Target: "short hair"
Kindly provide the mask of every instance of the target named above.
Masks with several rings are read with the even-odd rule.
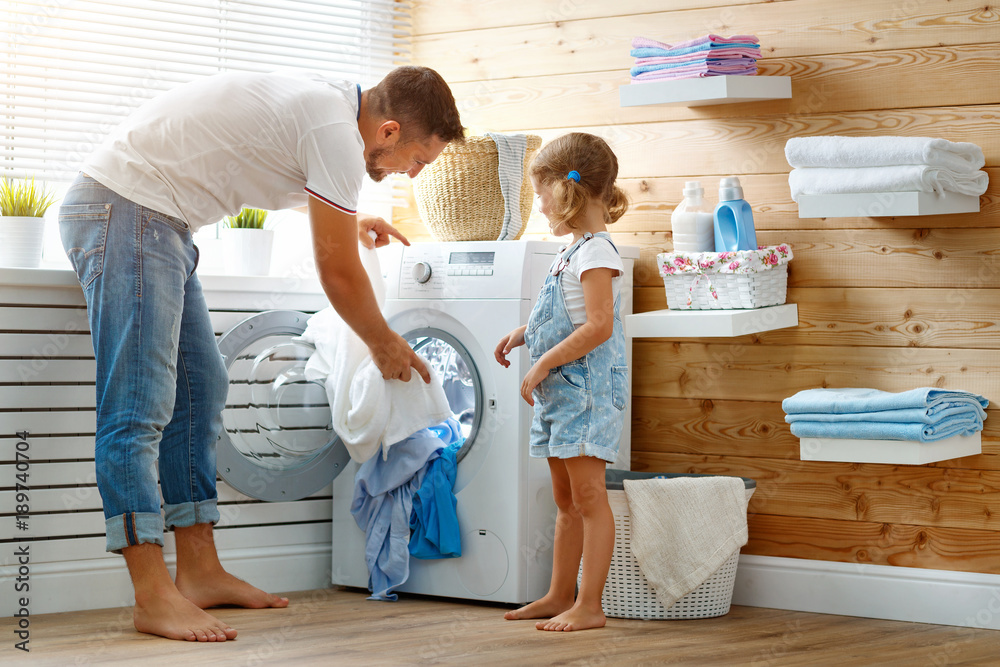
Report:
[[[622,217],[629,207],[628,195],[617,185],[618,163],[616,156],[604,140],[592,134],[576,132],[558,137],[542,147],[529,166],[529,174],[537,180],[551,187],[553,206],[548,216],[555,223],[567,223],[572,228],[574,219],[584,211],[590,199],[597,199],[605,205],[605,223],[610,224]],[[568,178],[570,171],[576,171],[579,180]]]
[[[374,118],[397,121],[401,127],[401,137],[405,140],[426,140],[434,136],[445,142],[463,141],[464,131],[453,95],[448,85],[436,71],[427,67],[403,66],[391,71],[377,84],[367,92],[368,113]]]

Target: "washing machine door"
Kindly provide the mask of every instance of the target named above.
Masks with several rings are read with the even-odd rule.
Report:
[[[421,327],[399,332],[416,353],[422,357],[428,365],[433,367],[441,381],[453,418],[458,422],[464,441],[456,456],[460,464],[473,447],[482,426],[484,394],[480,373],[468,349],[451,333],[435,327]]]
[[[350,461],[349,453],[332,428],[332,418],[324,383],[305,378],[305,365],[316,348],[310,344],[296,339],[304,332],[310,315],[295,311],[266,311],[249,317],[225,333],[218,342],[231,380],[217,450],[218,475],[236,490],[254,498],[271,501],[294,500],[311,495],[332,481]],[[456,456],[460,463],[470,451],[482,426],[484,399],[480,374],[468,350],[455,336],[439,328],[421,327],[399,332],[415,351],[436,370],[465,441]]]
[[[222,427],[217,449],[217,466],[219,474],[230,486],[251,497],[267,501],[295,500],[309,496],[328,484],[342,471],[349,460],[349,454],[333,430],[329,402],[322,382],[305,379],[305,366],[315,347],[297,339],[304,331],[310,315],[295,311],[266,311],[249,317],[225,333],[218,342],[230,377],[229,392],[222,418]]]

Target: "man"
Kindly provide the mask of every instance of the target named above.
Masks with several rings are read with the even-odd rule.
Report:
[[[426,366],[383,319],[357,253],[358,240],[371,248],[370,230],[375,230],[377,247],[405,237],[382,219],[357,215],[357,198],[365,172],[377,182],[393,172],[415,177],[451,141],[461,140],[463,130],[451,91],[438,73],[426,68],[400,67],[364,93],[354,84],[309,76],[237,73],[217,75],[178,87],[136,110],[87,162],[59,209],[62,242],[84,288],[96,358],[97,426],[95,460],[106,520],[107,550],[123,554],[135,589],[134,625],[139,631],[187,641],[226,641],[237,633],[202,609],[228,604],[254,608],[287,606],[288,600],[262,591],[228,574],[220,564],[213,539],[213,524],[217,523],[215,445],[228,388],[228,378],[214,335],[196,270],[198,255],[191,233],[247,206],[274,210],[307,205],[319,278],[333,307],[367,344],[384,378],[408,381],[413,370],[429,381]],[[174,529],[177,552],[176,582],[172,580],[162,558],[163,527]],[[157,466],[163,499],[163,515],[157,490]]]

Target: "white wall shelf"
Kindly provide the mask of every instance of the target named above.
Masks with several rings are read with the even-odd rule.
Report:
[[[620,106],[624,107],[649,105],[682,106],[690,107],[791,98],[791,78],[786,76],[712,76],[710,77],[657,81],[620,86]]]
[[[918,465],[950,459],[981,454],[981,431],[968,436],[956,436],[933,442],[885,440],[817,438],[800,438],[800,459],[806,461],[827,461],[861,463],[876,463],[910,465]]]
[[[799,218],[888,217],[975,213],[980,211],[979,196],[947,192],[938,194],[922,192],[891,192],[889,193],[866,193],[798,195]]]
[[[783,304],[774,306],[752,309],[704,310],[658,310],[626,316],[625,331],[629,338],[717,337],[732,337],[797,326],[797,304]]]

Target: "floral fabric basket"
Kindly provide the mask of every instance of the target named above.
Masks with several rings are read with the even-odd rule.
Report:
[[[713,252],[694,253],[684,252],[661,253],[657,255],[658,270],[663,279],[669,309],[751,309],[785,303],[787,282],[787,264],[792,258],[792,252],[787,243],[773,246],[761,246],[756,250],[717,253]]]

